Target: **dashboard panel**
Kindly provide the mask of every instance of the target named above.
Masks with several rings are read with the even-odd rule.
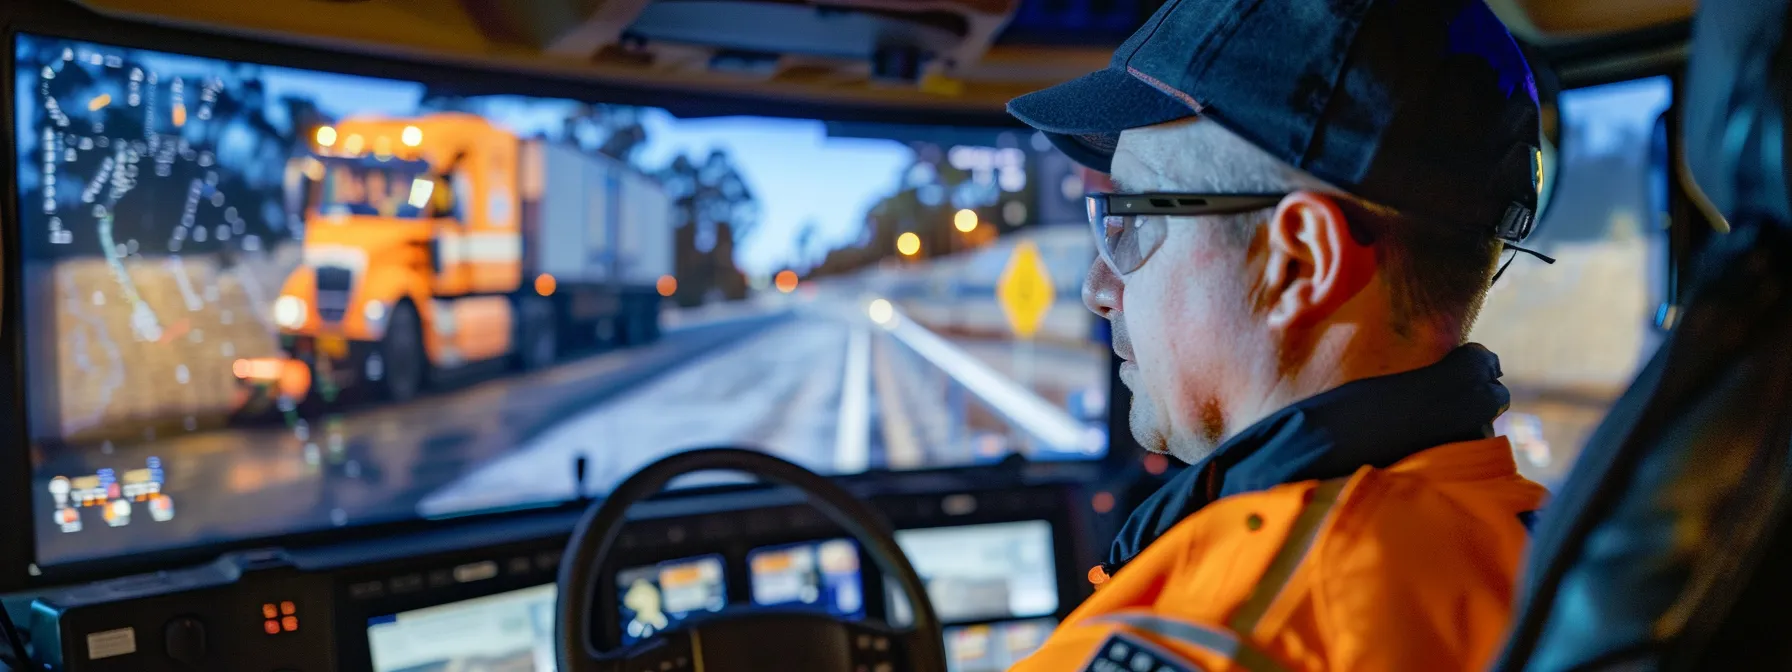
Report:
[[[200,567],[113,580],[45,594],[34,603],[29,627],[39,658],[56,669],[85,672],[215,669],[278,672],[333,670],[381,672],[482,668],[551,671],[556,572],[575,511],[530,514],[510,521],[476,520],[451,533],[434,531],[370,542],[298,550],[235,553]],[[806,609],[904,624],[908,610],[889,590],[860,547],[795,495],[781,490],[754,490],[648,502],[620,538],[609,576],[618,583],[619,603],[596,615],[596,625],[625,642],[730,608]],[[1087,530],[1072,504],[1085,498],[1077,486],[1039,485],[984,492],[872,497],[871,502],[891,520],[947,626],[945,636],[955,672],[1000,669],[1029,652],[1089,589],[1066,569],[1091,563]]]

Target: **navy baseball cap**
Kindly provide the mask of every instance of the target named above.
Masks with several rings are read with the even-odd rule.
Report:
[[[1107,172],[1121,131],[1197,116],[1211,119],[1271,155],[1356,196],[1425,220],[1484,227],[1502,241],[1517,242],[1531,231],[1542,174],[1537,92],[1530,68],[1511,35],[1481,0],[1169,0],[1115,52],[1108,69],[1010,101],[1009,113],[1042,132],[1070,158],[1096,171]]]

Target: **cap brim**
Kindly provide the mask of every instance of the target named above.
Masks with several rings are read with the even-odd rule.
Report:
[[[1183,103],[1119,69],[1111,68],[1011,100],[1007,107],[1010,114],[1043,133],[1060,151],[1079,164],[1104,173],[1111,171],[1111,160],[1121,132],[1195,116],[1195,111]]]

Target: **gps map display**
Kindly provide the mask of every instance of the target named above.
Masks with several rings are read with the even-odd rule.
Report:
[[[675,451],[719,445],[761,449],[828,474],[973,465],[1021,455],[1030,460],[1092,459],[1106,451],[1107,365],[1106,326],[1081,307],[1078,286],[1095,253],[1082,215],[1080,175],[1040,137],[1025,130],[865,124],[764,117],[679,118],[662,109],[513,96],[461,96],[438,86],[204,58],[21,34],[15,40],[15,109],[26,377],[38,562],[51,564],[349,526],[557,504],[575,497],[574,463],[586,463],[585,495],[599,496],[637,468]]]

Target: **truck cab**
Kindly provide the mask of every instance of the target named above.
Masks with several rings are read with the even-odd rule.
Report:
[[[606,157],[520,138],[475,114],[441,113],[409,119],[352,118],[311,131],[314,150],[302,163],[316,205],[306,212],[302,263],[289,275],[273,308],[288,356],[309,368],[310,391],[294,403],[316,398],[328,403],[355,391],[371,391],[379,398],[401,401],[414,397],[438,376],[471,365],[501,361],[516,369],[540,368],[557,361],[563,341],[576,347],[598,342],[642,345],[657,335],[659,295],[653,283],[670,272],[669,236],[634,241],[638,233],[665,230],[671,207],[655,185]],[[625,230],[636,256],[617,254]]]
[[[0,413],[15,433],[0,459],[0,669],[68,672],[833,669],[867,672],[995,672],[1024,659],[1096,589],[1091,577],[1130,512],[1187,465],[1133,442],[1109,326],[1080,303],[1080,276],[1097,258],[1083,196],[1110,188],[1004,112],[1007,99],[1104,67],[1113,50],[1164,2],[946,0],[911,7],[879,1],[573,1],[48,0],[2,5],[1,154],[5,284],[0,309]],[[1525,477],[1561,491],[1609,408],[1675,331],[1699,252],[1726,234],[1680,163],[1690,2],[1492,2],[1532,57],[1545,131],[1538,165],[1545,206],[1531,242],[1554,266],[1517,261],[1494,287],[1472,338],[1501,353],[1513,403],[1497,423]]]

